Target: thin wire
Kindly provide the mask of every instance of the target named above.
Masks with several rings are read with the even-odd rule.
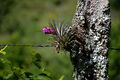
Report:
[[[0,46],[23,46],[36,47],[55,47],[55,45],[30,45],[18,44],[0,44]]]
[[[55,45],[31,45],[19,44],[0,44],[0,46],[20,46],[33,47],[55,47]],[[120,48],[108,48],[111,50],[115,50],[120,51]]]
[[[118,50],[119,52],[120,48],[108,48],[111,50]]]

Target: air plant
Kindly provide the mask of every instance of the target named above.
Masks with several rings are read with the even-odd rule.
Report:
[[[56,50],[59,54],[60,49],[63,49],[69,51],[70,50],[70,46],[73,39],[74,38],[73,33],[74,33],[71,26],[67,25],[66,25],[62,22],[58,24],[54,23],[56,22],[54,21],[50,23],[49,22],[49,27],[42,28],[44,29],[42,31],[46,34],[51,34],[55,35],[56,46]]]

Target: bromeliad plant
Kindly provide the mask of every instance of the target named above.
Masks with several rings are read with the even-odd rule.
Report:
[[[56,46],[56,50],[59,54],[60,49],[65,49],[63,50],[69,51],[70,50],[70,46],[72,42],[72,41],[74,38],[75,29],[74,31],[71,26],[67,25],[66,25],[62,22],[63,23],[56,24],[54,20],[53,22],[49,23],[49,27],[47,27],[43,28],[42,32],[43,30],[43,33],[47,34],[51,34],[55,35]]]

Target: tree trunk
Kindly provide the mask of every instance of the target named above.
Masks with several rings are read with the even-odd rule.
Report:
[[[109,1],[107,0],[78,0],[77,10],[74,17],[72,27],[76,27],[77,29],[77,38],[74,42],[72,46],[72,48],[70,52],[70,56],[72,61],[72,63],[74,66],[74,71],[73,76],[74,74],[74,80],[108,80],[108,53],[109,37],[111,22],[110,16],[110,12]]]

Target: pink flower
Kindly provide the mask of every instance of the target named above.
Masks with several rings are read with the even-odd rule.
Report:
[[[42,29],[42,32],[46,34],[51,34],[51,31],[49,27],[46,27]]]
[[[51,29],[48,27],[46,27],[42,29],[42,32],[46,34],[51,34],[56,35],[56,33],[54,29],[52,27]]]
[[[56,35],[56,33],[54,29],[52,27],[51,29],[48,27],[46,27],[42,29],[42,32],[46,34],[51,34]]]

